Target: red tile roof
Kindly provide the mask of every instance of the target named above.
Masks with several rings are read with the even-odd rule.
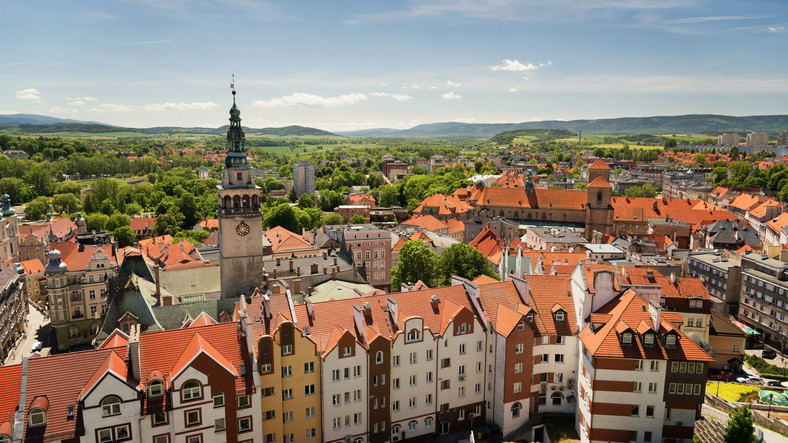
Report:
[[[24,270],[27,275],[43,273],[45,269],[43,263],[38,259],[31,259],[29,260],[21,261],[20,264]]]
[[[713,204],[701,200],[689,199],[649,198],[617,197],[612,197],[612,205],[614,209],[614,219],[618,221],[646,223],[649,218],[664,218],[669,217],[675,220],[679,220],[691,225],[706,225],[719,220],[737,220],[736,216],[725,210]]]
[[[135,231],[139,231],[152,230],[156,222],[156,218],[131,218],[130,223],[130,227]]]
[[[448,233],[453,234],[460,233],[465,231],[465,225],[462,221],[454,219],[448,219],[446,223],[447,223],[448,227]]]
[[[449,226],[431,215],[423,215],[415,214],[407,220],[402,222],[401,225],[418,227],[423,228],[429,231],[436,232],[442,230],[448,230]]]
[[[21,224],[18,228],[20,238],[23,238],[31,233],[42,239],[47,239],[51,231],[58,239],[64,239],[76,234],[77,228],[76,223],[66,218],[55,218],[48,222],[37,224]]]
[[[79,395],[79,400],[83,401],[103,378],[108,375],[112,375],[122,382],[126,383],[133,388],[136,384],[129,379],[128,367],[125,361],[116,352],[110,352],[82,389]]]
[[[771,230],[778,235],[781,233],[782,228],[788,224],[788,212],[784,212],[775,218],[770,220],[766,222],[767,227]]]
[[[612,188],[612,186],[604,177],[600,175],[595,178],[589,183],[588,182],[587,188]]]
[[[16,364],[14,365],[0,366],[0,396],[0,434],[6,433],[8,435],[13,435],[13,432],[5,432],[4,428],[7,424],[11,424],[13,420],[11,414],[16,411],[18,406],[21,386],[22,364]]]
[[[307,241],[301,236],[286,229],[280,226],[276,226],[264,232],[265,235],[271,243],[273,252],[277,253],[292,252],[306,250],[315,250],[314,246]]]
[[[116,328],[101,344],[100,349],[117,348],[123,347],[124,349],[128,344],[128,335]]]
[[[597,158],[591,165],[589,165],[588,169],[601,170],[609,170],[611,169],[607,163],[603,160],[601,158]]]
[[[496,253],[503,250],[503,240],[489,225],[484,227],[482,231],[468,244],[477,249],[486,257],[490,257]]]

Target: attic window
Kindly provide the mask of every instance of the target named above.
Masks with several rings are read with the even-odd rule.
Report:
[[[652,333],[646,333],[643,337],[643,344],[646,346],[653,346],[655,342],[655,335]]]
[[[518,323],[517,328],[518,331],[523,331],[525,326],[523,322],[522,321]]]
[[[674,347],[676,346],[677,338],[675,333],[671,333],[666,336],[665,341],[665,346],[668,347]]]
[[[628,344],[626,345],[632,344],[633,336],[634,335],[630,332],[626,332],[622,334],[621,339],[622,344]]]
[[[533,312],[529,312],[526,317],[526,319],[529,323],[533,323],[534,319],[534,315]]]
[[[406,342],[411,342],[420,340],[421,336],[420,332],[418,329],[414,328],[407,333]]]
[[[555,313],[555,321],[562,322],[565,320],[565,312],[561,310],[560,310],[556,312]]]
[[[29,416],[29,426],[41,426],[46,424],[46,414],[44,410],[40,408],[35,408],[30,411]]]
[[[149,383],[148,388],[148,395],[151,397],[158,397],[163,395],[163,385],[162,381],[158,380],[154,380]]]

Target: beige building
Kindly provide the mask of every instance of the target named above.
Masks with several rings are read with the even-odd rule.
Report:
[[[753,146],[764,147],[768,145],[769,138],[769,134],[766,132],[752,132],[747,134],[746,145]]]

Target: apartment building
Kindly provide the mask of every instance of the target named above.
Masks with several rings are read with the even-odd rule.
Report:
[[[741,290],[741,262],[738,256],[719,252],[692,252],[687,258],[687,275],[700,278],[705,285],[711,297],[713,310],[721,315],[731,315],[736,313],[738,309]]]
[[[25,321],[29,310],[25,295],[22,289],[22,279],[14,269],[0,265],[0,363],[4,361],[15,347],[18,339],[25,333]]]
[[[6,193],[2,197],[2,209],[0,209],[0,266],[9,266],[18,258],[19,252],[19,232],[15,212],[10,203],[10,198]]]
[[[116,330],[99,349],[24,360],[22,364],[2,367],[3,401],[0,405],[4,423],[0,423],[0,441],[54,441],[99,442],[135,441],[161,443],[246,442],[253,443],[262,442],[259,388],[255,371],[250,371],[254,357],[247,351],[251,332],[246,326],[233,323],[219,325],[206,322],[179,330],[142,334],[134,328],[130,337]]]
[[[746,139],[746,145],[749,146],[764,147],[768,145],[769,138],[769,134],[766,132],[752,132],[747,134]]]
[[[386,290],[390,289],[391,274],[390,276],[392,243],[391,235],[388,230],[378,228],[370,224],[357,224],[355,225],[328,225],[323,227],[323,231],[340,244],[341,251],[346,255],[355,266],[363,266],[366,274],[368,283],[376,288]]]
[[[738,319],[762,334],[763,341],[781,348],[787,343],[788,327],[788,264],[779,260],[753,253],[741,255],[741,265],[742,285]]]
[[[740,142],[740,138],[739,134],[735,133],[724,133],[719,135],[717,144],[721,146],[738,146],[739,142]]]
[[[59,350],[88,343],[94,338],[101,328],[101,316],[107,313],[109,304],[108,295],[109,281],[116,276],[118,267],[115,247],[111,245],[103,246],[87,246],[70,242],[53,243],[53,249],[46,254],[48,262],[44,271],[51,323],[56,333]]]
[[[306,160],[302,160],[295,163],[293,167],[293,188],[299,197],[301,194],[310,194],[315,192],[315,175],[314,164]]]

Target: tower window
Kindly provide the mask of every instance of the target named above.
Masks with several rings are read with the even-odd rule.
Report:
[[[238,180],[242,180],[242,173],[240,172],[237,173],[237,178]]]
[[[597,204],[601,204],[602,202],[602,193],[600,192],[598,192],[597,197]]]

